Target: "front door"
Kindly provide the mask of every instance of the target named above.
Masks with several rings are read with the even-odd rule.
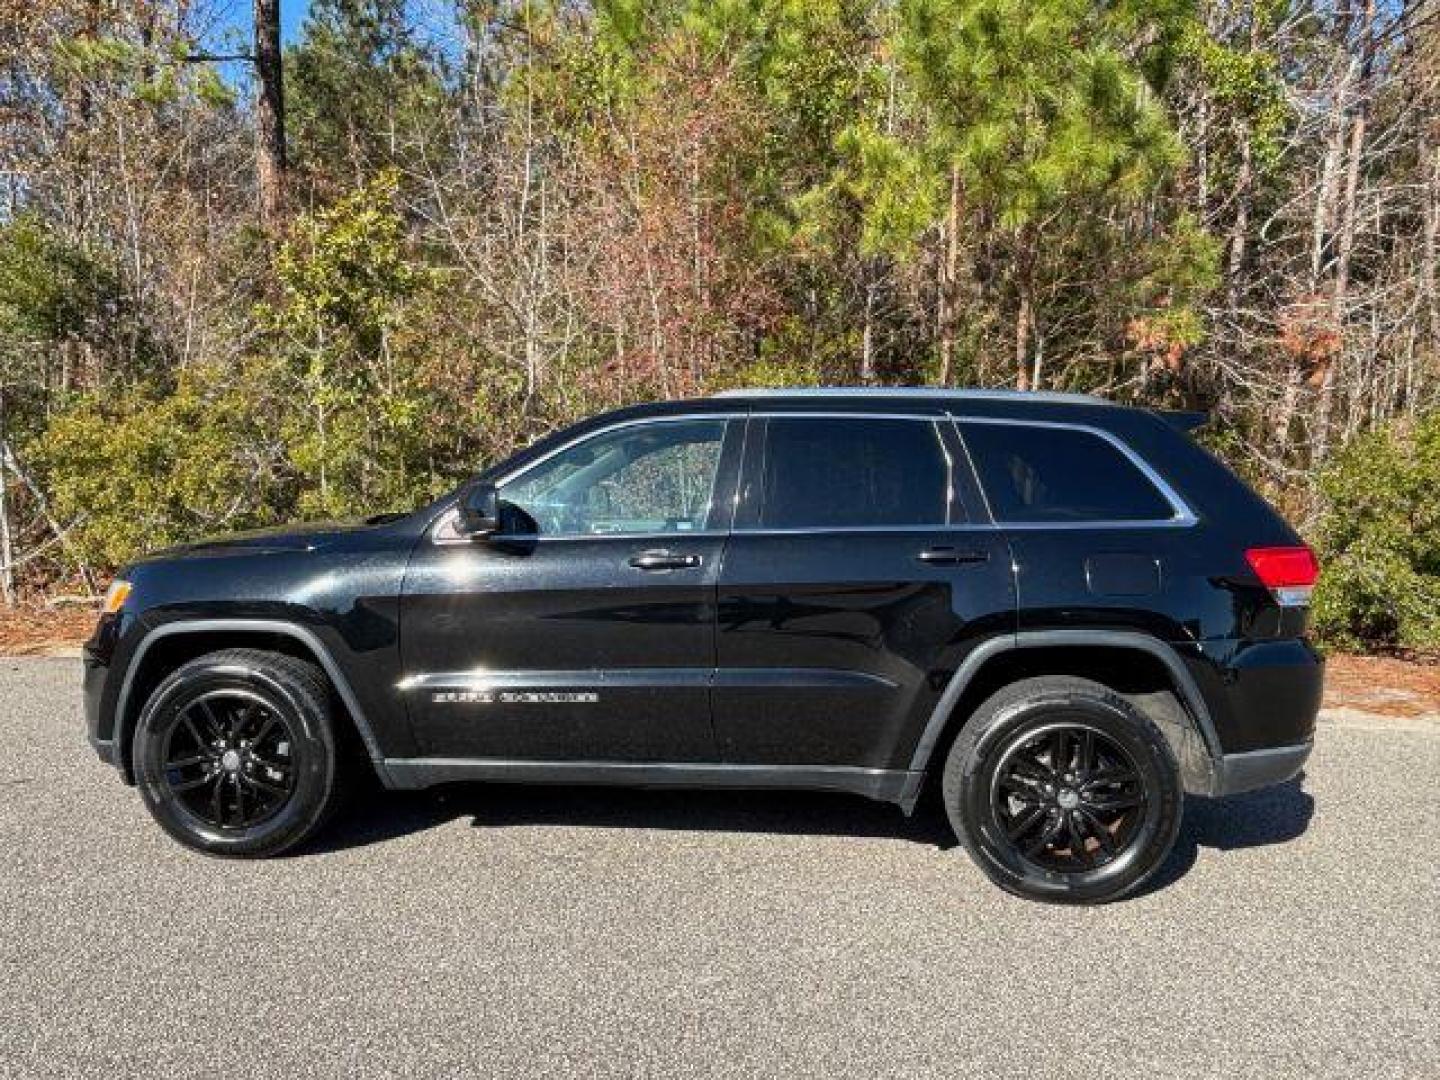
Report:
[[[445,522],[417,552],[407,575],[401,631],[405,677],[401,685],[422,755],[552,761],[714,761],[716,753],[708,692],[714,668],[715,589],[731,513],[743,422],[714,416],[649,418],[604,430],[563,447],[499,483],[500,499],[525,511],[535,522],[535,535],[467,541]]]
[[[991,635],[1014,632],[1015,602],[1008,546],[1000,532],[972,520],[963,494],[974,487],[951,423],[942,415],[790,415],[753,417],[747,446],[742,500],[719,585],[718,655],[714,703],[717,738],[725,761],[780,766],[833,766],[875,769],[906,769],[923,724],[966,650]]]

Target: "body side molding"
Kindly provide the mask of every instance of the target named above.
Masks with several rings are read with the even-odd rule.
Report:
[[[149,631],[137,646],[128,664],[115,709],[115,733],[117,741],[129,732],[124,727],[134,678],[151,646],[163,638],[182,634],[231,632],[273,634],[287,636],[306,646],[313,654],[331,681],[351,716],[383,784],[392,786],[384,768],[384,758],[368,721],[346,678],[327,648],[313,631],[296,623],[280,620],[237,618],[206,618],[165,623]]]
[[[651,787],[692,787],[746,789],[798,789],[836,791],[857,794],[879,801],[903,803],[917,796],[922,775],[906,771],[840,766],[752,765],[724,763],[692,763],[524,760],[493,758],[389,758],[383,762],[390,784],[397,789],[416,789],[444,783],[474,781]]]
[[[1024,648],[1093,646],[1134,649],[1148,653],[1163,663],[1177,687],[1191,722],[1196,728],[1212,763],[1221,761],[1223,751],[1205,702],[1191,675],[1174,649],[1155,637],[1138,631],[1057,629],[1020,632],[987,640],[968,654],[951,679],[925,726],[909,765],[911,772],[923,772],[928,766],[930,757],[950,718],[951,713],[964,691],[986,661],[1004,652]]]
[[[725,668],[672,667],[574,670],[556,669],[438,672],[426,672],[404,677],[396,685],[400,692],[450,690],[645,689],[678,687],[765,688],[778,685],[798,689],[895,689],[893,681],[872,673],[823,668]]]

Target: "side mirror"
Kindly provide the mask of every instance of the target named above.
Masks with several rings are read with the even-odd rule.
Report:
[[[473,538],[487,536],[498,531],[500,527],[500,502],[497,490],[493,484],[478,482],[471,485],[462,493],[458,507],[459,513],[458,532]]]

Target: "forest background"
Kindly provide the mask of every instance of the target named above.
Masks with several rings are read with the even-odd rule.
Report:
[[[146,548],[288,519],[366,514],[418,505],[514,447],[601,408],[745,385],[919,384],[1087,391],[1135,405],[1208,411],[1203,441],[1286,512],[1319,551],[1325,568],[1315,614],[1324,640],[1347,649],[1440,649],[1440,0],[309,0],[63,0],[0,0],[0,591],[5,602],[97,592],[112,569]]]

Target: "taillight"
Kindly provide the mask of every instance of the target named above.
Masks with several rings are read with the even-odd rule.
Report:
[[[1245,551],[1247,561],[1261,581],[1272,593],[1282,606],[1304,606],[1309,604],[1314,585],[1319,573],[1319,564],[1314,554],[1307,546],[1295,546],[1252,548]]]

